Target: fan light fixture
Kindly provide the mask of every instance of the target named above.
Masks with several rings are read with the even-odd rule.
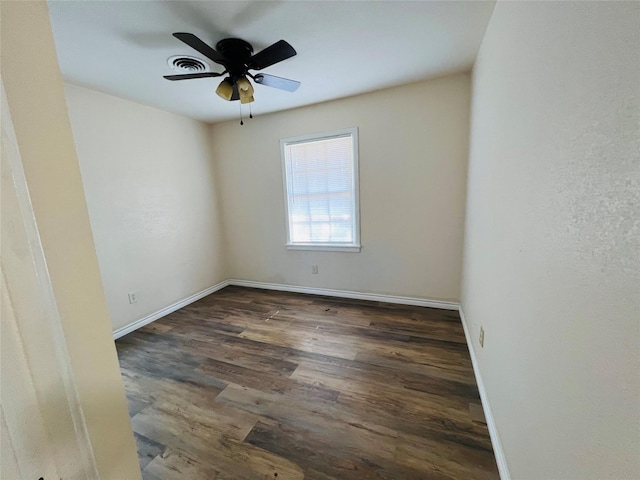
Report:
[[[241,76],[236,83],[241,103],[242,104],[250,103],[254,101],[253,92],[254,94],[254,89],[250,81],[245,76]]]
[[[216,90],[216,94],[225,100],[230,101],[232,97],[233,93],[233,84],[229,78],[225,78],[219,85]]]
[[[216,90],[216,94],[225,100],[230,101],[239,99],[242,104],[250,103],[254,101],[254,89],[250,81],[244,75],[235,82],[235,86],[238,95],[234,97],[234,85],[233,80],[229,77],[225,78],[219,85]]]

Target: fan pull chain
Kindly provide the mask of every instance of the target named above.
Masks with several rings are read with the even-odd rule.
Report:
[[[239,101],[240,111],[240,120],[241,118],[240,124],[241,126],[244,125],[242,113],[242,105]]]
[[[252,110],[251,103],[249,103],[250,114],[249,117],[251,119],[253,118],[252,114]]]

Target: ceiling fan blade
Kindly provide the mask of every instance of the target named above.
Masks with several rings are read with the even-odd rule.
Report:
[[[218,77],[223,75],[223,73],[209,72],[200,72],[202,73],[185,74],[173,75],[169,75],[162,77],[170,81],[182,80],[202,78],[214,77]]]
[[[301,83],[297,81],[266,74],[258,74],[253,77],[256,83],[259,84],[279,89],[291,92],[293,92],[297,90],[301,84]]]
[[[284,40],[280,40],[251,57],[247,63],[247,66],[251,69],[260,70],[269,66],[277,63],[296,55],[297,53],[293,47]]]
[[[178,32],[173,34],[173,36],[178,39],[185,43],[200,53],[204,55],[215,62],[223,65],[226,63],[226,59],[219,53],[201,40],[194,34]]]

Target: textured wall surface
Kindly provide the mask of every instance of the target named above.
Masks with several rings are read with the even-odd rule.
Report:
[[[636,2],[498,2],[474,69],[462,302],[512,479],[640,479],[640,139],[640,4]],[[484,349],[476,343],[481,325],[486,330]]]
[[[208,138],[208,126],[197,121],[73,85],[65,85],[65,91],[105,292],[114,329],[125,326],[226,279],[218,202]],[[129,304],[128,291],[138,293],[138,303]]]
[[[241,127],[236,120],[211,126],[214,153],[221,192],[230,277],[266,282],[455,301],[459,300],[469,122],[470,78],[467,73],[380,91],[280,113],[258,116]],[[286,250],[285,245],[285,222],[282,165],[279,143],[281,138],[324,132],[354,126],[359,128],[360,215],[362,252],[357,253]],[[311,265],[319,265],[319,274],[311,275]]]

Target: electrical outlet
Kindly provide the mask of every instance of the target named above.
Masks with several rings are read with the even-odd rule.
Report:
[[[132,304],[136,303],[138,300],[138,291],[128,292],[129,303]]]
[[[481,347],[483,348],[484,344],[484,334],[485,336],[484,328],[481,326],[480,330],[479,341]]]
[[[318,274],[318,265],[312,265],[312,274]]]

